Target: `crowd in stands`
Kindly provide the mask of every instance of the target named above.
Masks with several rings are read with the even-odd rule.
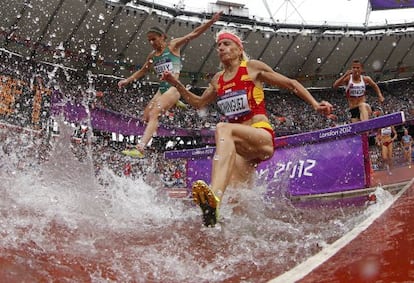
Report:
[[[157,89],[157,85],[145,80],[136,82],[121,91],[117,85],[119,78],[93,74],[84,70],[78,71],[66,69],[60,66],[36,62],[0,50],[0,121],[8,124],[25,128],[42,130],[49,135],[53,133],[50,116],[50,97],[54,90],[58,90],[66,99],[93,107],[98,107],[140,118],[147,103]],[[81,161],[86,146],[91,145],[97,174],[105,166],[113,169],[117,174],[132,177],[143,176],[160,181],[167,187],[185,186],[185,163],[181,160],[165,162],[159,148],[152,148],[149,157],[143,160],[134,160],[119,153],[129,145],[127,141],[114,140],[110,133],[85,130],[84,125],[73,125],[74,133],[73,137],[74,151]],[[273,89],[267,89],[266,101],[270,119],[276,130],[277,135],[284,135],[305,132],[345,124],[350,120],[343,89],[324,88],[326,89],[309,89],[317,100],[327,100],[334,105],[337,119],[333,120],[325,118],[311,110],[308,105],[293,94]],[[414,118],[414,78],[403,80],[378,83],[385,97],[385,104],[379,105],[373,92],[368,93],[368,103],[375,108],[381,107],[385,113],[403,111],[407,120]],[[214,106],[199,112],[190,106],[185,109],[175,108],[164,115],[160,120],[163,125],[175,127],[204,129],[213,128],[223,117]],[[41,93],[40,110],[37,122],[33,117],[35,110],[35,97],[36,91]],[[8,154],[10,140],[1,135],[2,141],[8,140],[2,147],[3,154]],[[191,87],[193,92],[201,94],[204,89],[196,85]],[[378,151],[372,147],[373,157]],[[413,130],[410,126],[411,135]]]

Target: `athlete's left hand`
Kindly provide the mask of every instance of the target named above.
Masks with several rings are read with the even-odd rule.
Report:
[[[382,104],[384,101],[384,97],[381,93],[378,97],[379,104],[380,102]]]

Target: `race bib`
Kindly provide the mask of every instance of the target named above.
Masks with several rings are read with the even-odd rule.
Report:
[[[385,127],[387,128],[382,128],[381,130],[381,134],[382,136],[387,135],[387,136],[392,134],[392,130],[391,127]]]
[[[227,118],[232,119],[243,116],[249,113],[251,110],[248,103],[247,93],[246,90],[239,90],[237,91],[230,92],[219,98],[217,104],[221,111]]]
[[[164,71],[173,71],[173,63],[170,61],[159,61],[154,65],[154,69],[158,76],[162,75]]]
[[[349,90],[349,95],[353,97],[359,97],[364,95],[365,91],[365,86],[360,86],[356,85],[358,86],[353,85]]]

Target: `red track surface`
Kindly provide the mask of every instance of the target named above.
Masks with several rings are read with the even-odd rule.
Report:
[[[303,283],[310,282],[408,282],[414,282],[414,185],[412,184],[397,201],[379,218],[370,225],[367,229],[324,264],[316,269],[302,280],[298,281]]]
[[[294,280],[276,281],[285,283],[296,282],[306,283],[311,282],[351,282],[355,283],[362,282],[414,282],[414,186],[412,183],[395,203],[360,234],[326,261],[321,264],[308,273]],[[105,260],[99,260],[66,255],[64,250],[58,250],[54,253],[45,253],[32,242],[19,250],[9,249],[5,247],[0,248],[0,282],[12,283],[17,282],[47,282],[49,277],[55,278],[59,282],[59,278],[69,278],[75,282],[90,282],[90,274],[98,270],[102,273],[103,277],[116,282],[118,277]],[[396,168],[391,176],[383,172],[375,172],[373,178],[373,184],[388,184],[400,182],[408,179],[414,175],[414,168]],[[54,238],[59,239],[65,231],[53,226],[50,233],[57,233]],[[259,278],[259,272],[263,275],[263,270],[254,270],[250,271],[250,278]],[[278,272],[269,267],[266,272]],[[240,280],[229,280],[226,282],[240,282]]]
[[[372,186],[384,185],[388,185],[398,183],[405,181],[408,181],[414,178],[414,166],[410,168],[408,166],[405,166],[401,167],[397,167],[392,170],[392,175],[388,175],[386,171],[375,171],[372,175],[372,180],[371,182]]]
[[[293,270],[289,273],[276,279],[272,282],[281,282],[320,283],[327,282],[331,283],[338,282],[366,283],[375,282],[414,282],[414,180],[409,183],[399,198],[378,218],[361,233],[331,257],[304,276],[297,276]],[[412,174],[413,168],[397,168],[391,176],[383,172],[377,172],[375,177],[377,183],[389,183],[399,181]],[[301,269],[297,269],[298,274]]]

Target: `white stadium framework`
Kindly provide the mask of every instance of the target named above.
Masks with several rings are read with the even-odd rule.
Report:
[[[214,11],[200,12],[187,11],[176,5],[168,6],[158,4],[153,1],[99,0],[27,0],[21,3],[7,1],[0,6],[0,48],[19,54],[27,59],[47,62],[78,70],[86,69],[94,73],[120,77],[128,76],[132,71],[142,65],[151,48],[146,39],[146,31],[152,26],[160,26],[165,29],[170,37],[176,37],[187,33],[202,22],[210,18]],[[187,44],[182,50],[183,58],[183,71],[181,77],[185,83],[193,83],[200,87],[206,86],[211,77],[218,69],[219,62],[215,52],[214,34],[224,27],[235,29],[243,39],[247,53],[251,58],[263,60],[275,70],[300,81],[307,87],[330,87],[335,79],[348,68],[352,59],[358,59],[364,63],[366,73],[378,81],[412,78],[414,70],[414,22],[373,25],[356,25],[300,24],[261,21],[253,17],[235,15],[235,7],[225,13],[221,19],[203,35]],[[214,4],[215,10],[226,5],[226,1],[218,1]],[[147,80],[156,80],[151,75]]]

